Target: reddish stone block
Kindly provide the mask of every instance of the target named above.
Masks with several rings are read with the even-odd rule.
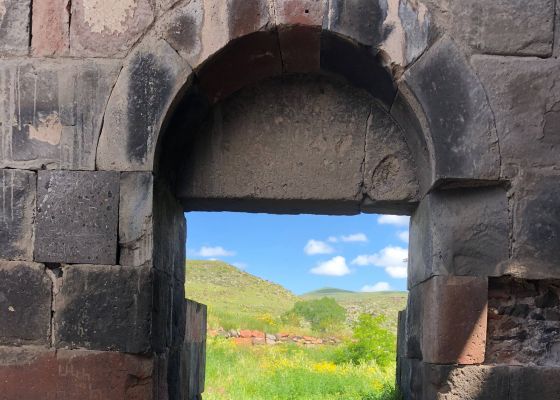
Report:
[[[237,338],[233,338],[234,343],[237,345],[248,346],[252,345],[252,341],[253,339],[249,337],[239,337]]]
[[[153,358],[149,357],[141,357],[121,353],[60,350],[56,352],[42,348],[32,347],[22,348],[0,348],[0,399],[5,400],[21,399],[30,400],[64,400],[87,399],[122,400],[152,400],[155,371]]]
[[[307,26],[295,25],[293,26],[280,26],[278,30],[280,49],[282,55],[283,71],[290,73],[303,73],[318,72],[320,68],[321,30],[321,26]]]
[[[70,0],[43,0],[32,2],[33,10],[32,39],[31,48],[33,56],[59,56],[67,54],[69,47],[70,9],[71,5]]]
[[[154,11],[153,6],[149,0],[123,0],[115,2],[109,2],[98,0],[72,0],[72,22],[70,28],[71,54],[75,56],[97,56],[101,57],[124,56],[154,20]]]
[[[486,341],[488,300],[488,282],[487,278],[460,276],[436,276],[421,284],[423,308],[422,317],[422,351],[423,361],[435,364],[476,364],[484,362]]]
[[[321,27],[327,10],[327,2],[324,0],[274,0],[274,4],[276,13],[276,23],[278,26],[285,25],[305,25]]]

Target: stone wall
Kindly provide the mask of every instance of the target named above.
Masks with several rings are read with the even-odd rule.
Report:
[[[409,272],[410,301],[400,324],[398,382],[407,399],[556,399],[560,397],[555,295],[560,274],[560,185],[559,52],[557,4],[554,0],[354,0],[123,0],[115,3],[104,0],[0,0],[0,377],[0,395],[7,399],[183,399],[200,397],[201,380],[190,381],[200,364],[204,345],[184,302],[185,208],[341,214],[381,211],[412,215]]]

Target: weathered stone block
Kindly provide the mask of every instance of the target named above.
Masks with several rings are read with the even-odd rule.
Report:
[[[29,38],[30,22],[31,0],[0,0],[0,55],[28,55]]]
[[[485,356],[487,320],[488,292],[488,282],[486,278],[450,276],[436,276],[419,285],[422,292],[422,358],[424,362],[439,364],[479,364],[484,362]]]
[[[148,40],[131,54],[120,75],[108,103],[97,152],[97,168],[104,170],[133,171],[151,171],[153,167],[154,153],[161,127],[167,111],[180,89],[188,83],[191,71],[182,58],[163,40]]]
[[[95,153],[104,111],[110,91],[118,73],[118,65],[112,61],[82,61],[68,60],[63,63],[55,62],[4,61],[0,67],[0,135],[0,167],[35,169],[43,168],[80,169],[95,169]]]
[[[0,259],[11,260],[26,260],[31,261],[33,257],[33,221],[35,213],[36,185],[36,174],[29,171],[11,170],[1,169],[0,175]]]
[[[157,26],[166,41],[184,57],[195,70],[211,56],[223,48],[231,41],[254,32],[260,31],[265,29],[273,24],[273,17],[272,2],[267,0],[234,0],[230,1],[212,0],[197,0],[188,2],[174,9],[174,13]],[[222,83],[227,81],[222,79]]]
[[[558,132],[560,124],[560,61],[556,59],[521,58],[486,56],[474,56],[472,62],[486,90],[495,117],[502,161],[502,174],[507,178],[513,178],[519,167],[545,167],[556,166],[560,161],[560,136]]]
[[[32,17],[33,15],[31,50],[33,56],[62,56],[67,54],[69,50],[69,35],[71,4],[70,0],[44,0],[33,2]]]
[[[448,6],[445,27],[454,37],[470,46],[474,51],[491,54],[535,56],[545,57],[551,55],[554,32],[555,1],[551,0],[499,0],[490,2],[477,0],[452,0]]]
[[[411,234],[409,268],[409,288],[434,275],[491,276],[500,275],[503,269],[500,264],[507,262],[509,255],[509,229],[508,203],[506,191],[503,187],[483,187],[466,189],[451,189],[432,192],[425,197],[411,219]]]
[[[152,216],[153,210],[153,175],[149,172],[126,172],[121,174],[120,181],[119,224],[119,264],[129,266],[140,266],[144,265],[152,260],[153,241],[153,220]]]
[[[403,131],[387,113],[373,106],[368,120],[367,129],[365,155],[364,189],[370,199],[375,203],[413,203],[419,200],[418,194],[419,190],[416,174],[414,160],[410,150],[407,145]]]
[[[306,73],[319,71],[320,67],[320,36],[324,19],[327,13],[327,0],[307,0],[303,1],[295,0],[275,0],[274,2],[276,23],[278,27],[278,32],[280,47],[282,57],[283,71],[290,73]]]
[[[493,115],[483,87],[465,59],[451,40],[443,38],[428,50],[404,75],[404,83],[411,90],[423,109],[431,137],[435,162],[433,177],[435,184],[439,181],[482,180],[495,180],[499,178],[500,157],[498,147]]]
[[[214,107],[214,112],[206,121],[192,145],[192,155],[184,158],[185,164],[179,176],[180,182],[177,193],[188,209],[280,210],[286,212],[310,211],[315,212],[356,213],[362,198],[362,167],[365,139],[372,99],[369,95],[350,86],[323,78],[310,78],[295,76],[272,79],[258,86],[244,89],[235,96]],[[381,145],[379,153],[387,152]],[[376,109],[375,115],[382,113]]]
[[[47,262],[116,264],[119,190],[119,174],[114,172],[43,171],[39,171],[38,177],[37,212],[34,260]]]
[[[554,399],[560,398],[560,367],[510,367],[510,375],[509,400]]]
[[[39,347],[5,348],[0,347],[0,390],[2,399],[48,400],[65,399],[88,399],[94,396],[107,400],[159,400],[165,397],[153,397],[158,372],[152,358],[113,352],[101,352],[78,350],[69,351],[60,349],[55,351]]]
[[[54,335],[56,347],[83,348],[98,350],[111,350],[132,353],[147,353],[150,349],[150,337],[152,329],[151,317],[152,311],[152,278],[149,268],[113,266],[76,265],[64,267],[59,292],[55,298]]]
[[[350,39],[365,46],[383,49],[387,64],[398,69],[403,68],[416,59],[427,48],[430,28],[430,17],[427,9],[422,3],[408,0],[383,1],[360,0],[335,0],[329,2],[328,12],[323,26],[332,32]]]
[[[515,191],[513,210],[513,251],[511,263],[504,272],[517,277],[533,279],[552,278],[559,278],[558,261],[560,254],[560,174],[543,170],[530,170],[522,173],[514,183]]]
[[[155,13],[152,2],[148,0],[126,0],[113,3],[102,0],[72,0],[72,21],[70,29],[71,54],[75,56],[88,57],[115,57],[124,56],[153,22]]]
[[[0,345],[45,344],[49,343],[50,333],[52,282],[47,276],[42,265],[32,263],[0,261],[0,321]]]

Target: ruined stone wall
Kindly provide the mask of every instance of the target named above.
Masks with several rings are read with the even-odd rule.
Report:
[[[199,399],[200,382],[188,381],[201,374],[203,343],[184,301],[185,209],[249,209],[276,212],[352,213],[382,211],[412,215],[409,272],[410,303],[400,319],[398,382],[407,399],[560,399],[557,312],[560,247],[560,95],[556,5],[555,0],[354,0],[0,0],[0,399]]]

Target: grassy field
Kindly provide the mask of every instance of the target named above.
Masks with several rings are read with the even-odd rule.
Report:
[[[205,400],[394,400],[398,399],[394,389],[394,364],[381,369],[374,363],[357,365],[349,364],[336,365],[332,361],[335,348],[327,346],[312,348],[306,348],[286,344],[274,346],[239,346],[228,340],[219,338],[212,338],[208,344]]]
[[[291,344],[252,346],[237,345],[231,340],[216,337],[208,339],[205,400],[397,400],[394,390],[394,364],[382,368],[373,362],[359,364],[335,363],[338,346],[301,347]],[[387,329],[396,333],[397,312],[406,306],[406,293],[397,292],[379,293],[358,293],[332,289],[324,289],[298,296],[279,285],[259,278],[220,261],[198,261],[188,260],[187,265],[186,297],[208,305],[208,319],[210,328],[239,329],[256,329],[273,333],[282,332],[317,335],[305,328],[288,326],[281,323],[280,316],[292,308],[296,301],[326,297],[332,297],[345,308],[348,316],[346,328],[337,332],[337,336],[350,340],[352,322],[362,313],[386,316]]]

